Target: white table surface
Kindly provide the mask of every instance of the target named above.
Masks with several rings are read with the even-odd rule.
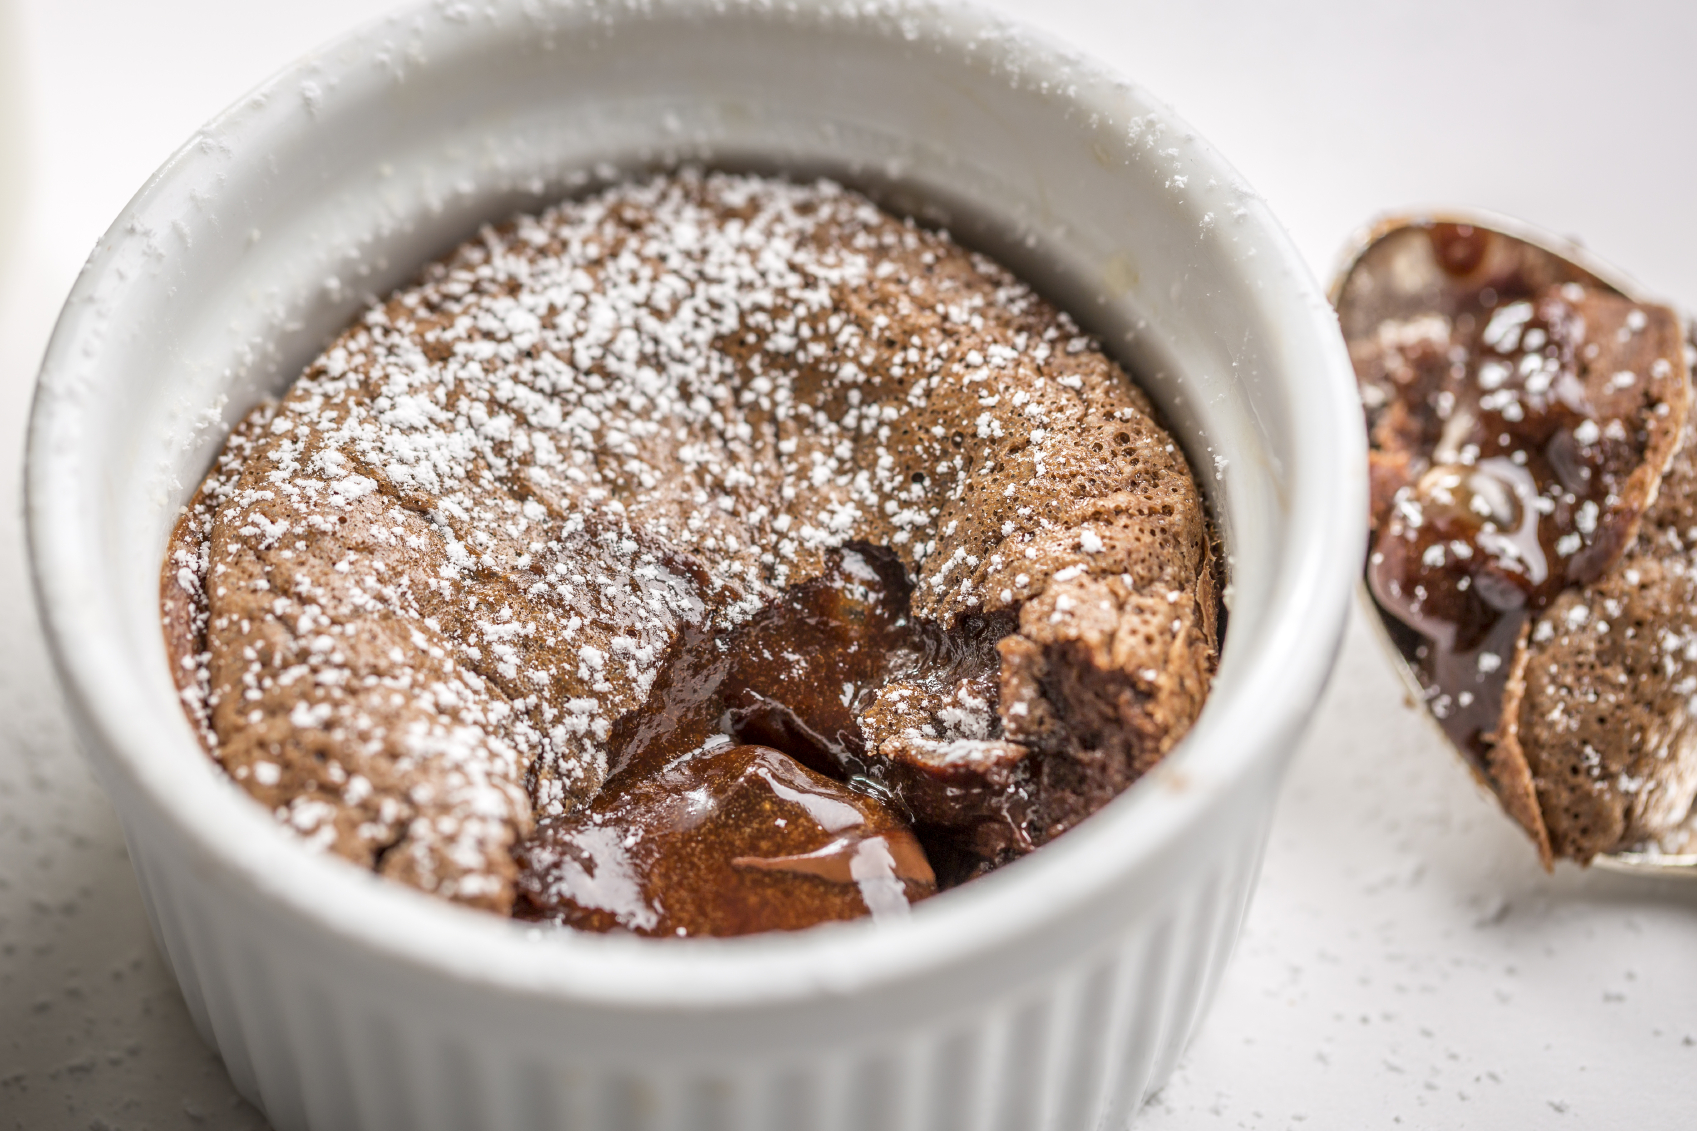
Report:
[[[1530,849],[1416,719],[1363,625],[1353,624],[1333,684],[1288,780],[1247,930],[1209,1018],[1171,1083],[1144,1111],[1139,1128],[1677,1128],[1697,1125],[1685,1094],[1697,1072],[1697,886],[1538,868]],[[33,373],[57,309],[89,247],[147,175],[204,120],[289,59],[387,5],[380,0],[0,0],[0,532],[0,1129],[263,1128],[198,1039],[148,933],[118,827],[68,737],[27,596],[17,505],[21,441]],[[1428,201],[1489,208],[1572,234],[1673,302],[1697,308],[1697,238],[1688,217],[1697,171],[1697,8],[1671,3],[1396,3],[1116,0],[1002,0],[997,6],[1104,59],[1169,100],[1264,193],[1322,277],[1352,229],[1379,211]],[[22,147],[7,108],[21,91]]]

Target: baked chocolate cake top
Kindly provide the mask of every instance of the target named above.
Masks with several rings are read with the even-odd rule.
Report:
[[[1599,853],[1653,844],[1670,851],[1688,851],[1686,822],[1697,794],[1697,561],[1697,447],[1689,427],[1634,542],[1615,567],[1592,584],[1566,590],[1541,613],[1520,640],[1504,698],[1500,762],[1512,768],[1518,759],[1537,803],[1527,826],[1545,856],[1587,861]]]
[[[162,586],[167,637],[185,703],[207,747],[241,785],[311,841],[422,889],[501,911],[513,906],[518,851],[538,823],[566,819],[626,765],[641,734],[677,716],[682,652],[724,645],[794,588],[841,566],[846,552],[886,553],[911,620],[940,635],[988,640],[988,664],[935,692],[844,685],[843,700],[863,721],[859,758],[905,758],[916,804],[938,804],[1003,779],[1022,801],[997,811],[1002,833],[962,835],[989,864],[1065,830],[1144,770],[1184,734],[1200,709],[1217,656],[1215,556],[1202,500],[1181,452],[1124,373],[1071,321],[998,266],[833,184],[686,172],[618,186],[482,232],[346,330],[281,399],[242,421],[177,526]]]

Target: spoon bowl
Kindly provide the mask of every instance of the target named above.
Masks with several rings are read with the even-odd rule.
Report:
[[[1364,228],[1347,247],[1328,292],[1352,352],[1389,322],[1406,328],[1435,315],[1457,326],[1472,326],[1500,300],[1491,283],[1531,293],[1568,282],[1640,303],[1652,302],[1638,284],[1575,244],[1506,218],[1478,212],[1446,210],[1393,215]],[[1496,692],[1471,702],[1465,693],[1452,703],[1435,680],[1420,677],[1432,641],[1384,606],[1370,584],[1374,558],[1368,556],[1358,591],[1378,638],[1412,698],[1423,704],[1426,721],[1520,824],[1527,825],[1511,789],[1505,791],[1493,769],[1493,743],[1510,666],[1504,663],[1500,677],[1484,682]],[[1697,851],[1667,852],[1653,842],[1596,854],[1590,861],[1604,870],[1697,878]],[[1688,815],[1682,827],[1686,845],[1697,844],[1697,823]],[[1504,643],[1511,657],[1519,638],[1518,621],[1508,625]],[[1363,380],[1363,401],[1371,411],[1378,390]],[[1531,800],[1531,778],[1526,777],[1525,799]]]

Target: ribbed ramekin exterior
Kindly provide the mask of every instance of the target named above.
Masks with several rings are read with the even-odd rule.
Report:
[[[770,1061],[719,1064],[573,1063],[528,1036],[457,1022],[451,1008],[351,993],[331,945],[318,956],[281,946],[259,921],[228,914],[229,892],[176,856],[169,838],[131,826],[132,852],[149,914],[200,1032],[220,1053],[240,1092],[264,1109],[278,1131],[556,1131],[561,1128],[655,1131],[1086,1131],[1127,1126],[1144,1100],[1166,1081],[1213,995],[1239,929],[1257,874],[1276,780],[1245,782],[1237,801],[1188,844],[1157,899],[1119,934],[1073,962],[1013,986],[988,985],[970,1006],[924,1027],[890,1031],[857,1048],[833,1043],[827,1008],[821,1015],[818,1044]]]

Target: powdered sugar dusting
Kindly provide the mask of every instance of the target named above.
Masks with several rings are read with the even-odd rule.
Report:
[[[1072,323],[995,265],[832,184],[684,173],[617,187],[484,232],[348,329],[276,406],[258,409],[236,432],[181,523],[165,573],[165,612],[186,708],[233,777],[309,840],[427,890],[499,909],[511,903],[511,849],[539,817],[564,813],[599,788],[618,746],[617,725],[646,702],[680,633],[721,633],[765,607],[776,590],[818,574],[825,552],[856,540],[891,546],[917,581],[914,613],[949,624],[964,613],[1016,609],[1057,582],[1115,577],[1116,617],[1142,589],[1161,593],[1158,613],[1110,667],[1166,670],[1173,655],[1213,656],[1213,584],[1195,489],[1183,460],[1123,375]],[[993,703],[955,702],[940,741],[984,742]],[[1078,613],[1051,603],[1043,613],[1045,640],[1084,630]],[[1201,704],[1193,679],[1172,681],[1179,717]]]

